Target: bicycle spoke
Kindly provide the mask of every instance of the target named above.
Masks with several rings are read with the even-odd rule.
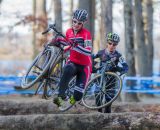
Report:
[[[98,75],[89,82],[85,90],[84,95],[82,99],[83,104],[88,108],[93,109],[97,109],[102,108],[108,105],[114,101],[116,99],[120,92],[122,87],[122,83],[120,78],[114,73],[108,72],[110,73],[105,73],[104,78],[102,81],[102,84],[100,84],[101,75],[102,74]]]

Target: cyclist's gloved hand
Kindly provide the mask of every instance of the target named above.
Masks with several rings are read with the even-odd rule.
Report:
[[[59,46],[59,45],[58,41],[59,43],[58,39],[52,39],[52,42],[51,40],[50,45],[55,46]]]
[[[111,66],[110,65],[109,70],[115,72],[117,71],[117,68],[113,66]]]
[[[51,43],[55,46],[61,46],[59,45],[67,46],[68,45],[68,41],[66,39],[62,38],[57,38],[53,40],[52,41]]]
[[[116,67],[118,72],[121,72],[125,70],[121,67],[118,66]]]
[[[97,72],[97,68],[93,66],[92,69],[92,73],[96,73]]]
[[[95,54],[91,54],[91,57],[94,61],[95,57]]]
[[[74,42],[73,43],[72,41],[71,46],[74,47],[78,46],[78,43]]]
[[[122,67],[110,65],[109,68],[110,71],[117,72],[121,72],[125,70],[122,68]]]

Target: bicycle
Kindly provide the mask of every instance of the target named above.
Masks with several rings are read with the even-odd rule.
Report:
[[[111,60],[107,60],[105,64],[104,65],[99,67],[98,70],[101,72],[94,77],[94,78],[89,81],[84,92],[83,99],[82,97],[82,102],[84,105],[86,107],[90,109],[99,109],[107,106],[116,100],[120,93],[122,89],[122,81],[121,77],[117,73],[108,71],[113,67],[117,67],[116,66]],[[97,100],[98,98],[98,102]],[[106,100],[107,98],[107,102]]]
[[[38,94],[42,89],[43,87],[43,98],[48,99],[53,95],[55,94],[58,87],[57,86],[59,82],[62,73],[62,69],[65,63],[67,58],[65,54],[66,54],[64,47],[64,45],[58,43],[56,44],[52,44],[52,41],[55,41],[58,37],[62,37],[65,38],[65,37],[62,33],[58,32],[55,26],[55,24],[50,24],[46,31],[42,32],[42,34],[45,34],[52,30],[56,33],[55,34],[52,38],[52,40],[47,43],[44,47],[44,48],[33,61],[29,68],[28,69],[25,75],[23,76],[21,84],[22,89],[28,89],[30,88],[38,82],[39,84],[35,92],[35,94]]]
[[[111,60],[107,60],[106,63],[98,68],[96,69],[100,71],[100,74],[97,74],[91,78],[87,85],[86,85],[83,96],[80,102],[77,102],[82,105],[83,105],[87,108],[92,109],[99,109],[104,107],[110,104],[116,100],[120,93],[122,89],[122,81],[121,77],[117,73],[111,72],[109,72],[110,68],[115,66],[113,62]],[[65,100],[63,106],[62,106],[58,109],[61,111],[65,111],[69,109],[75,105],[76,104],[70,104],[68,100]],[[108,97],[110,100],[106,102],[105,98]],[[69,96],[70,96],[74,93],[72,91]],[[100,97],[98,101],[96,100],[98,96],[99,97]],[[73,89],[74,85],[74,83],[72,86]],[[74,80],[75,83],[75,79],[71,79]],[[70,82],[73,83],[73,82],[74,81]],[[68,97],[67,99],[69,99]]]

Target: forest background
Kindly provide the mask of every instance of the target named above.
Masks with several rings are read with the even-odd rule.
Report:
[[[3,75],[22,75],[37,53],[41,50],[43,45],[46,41],[48,37],[46,36],[42,36],[41,32],[45,30],[49,23],[55,23],[59,30],[65,34],[67,28],[71,27],[72,22],[71,20],[73,11],[78,8],[82,8],[87,10],[89,14],[89,18],[87,22],[86,27],[91,31],[93,38],[93,51],[94,53],[106,46],[105,37],[106,33],[114,31],[120,35],[121,39],[118,49],[124,56],[126,60],[129,65],[129,69],[128,76],[148,76],[159,75],[160,71],[160,53],[159,49],[160,33],[160,11],[159,13],[160,1],[158,0],[90,0],[31,0],[0,0],[0,46],[0,65],[1,63],[0,74]]]

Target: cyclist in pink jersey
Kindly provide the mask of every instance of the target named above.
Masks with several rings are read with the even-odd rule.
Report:
[[[73,14],[72,23],[72,27],[67,30],[66,32],[66,36],[67,40],[66,41],[69,40],[73,42],[73,44],[75,43],[77,44],[73,46],[75,47],[70,48],[70,54],[69,61],[64,67],[63,72],[59,85],[59,92],[58,97],[54,98],[53,101],[58,107],[62,106],[65,99],[66,99],[65,92],[68,86],[69,81],[75,76],[76,76],[76,85],[74,89],[74,93],[72,97],[70,99],[70,103],[73,104],[77,101],[81,100],[84,90],[85,86],[89,79],[91,72],[92,61],[91,60],[92,40],[91,35],[89,31],[83,27],[86,21],[87,21],[88,15],[87,11],[82,9],[77,9]],[[65,40],[61,42],[64,42],[67,46],[67,42],[65,43]]]

